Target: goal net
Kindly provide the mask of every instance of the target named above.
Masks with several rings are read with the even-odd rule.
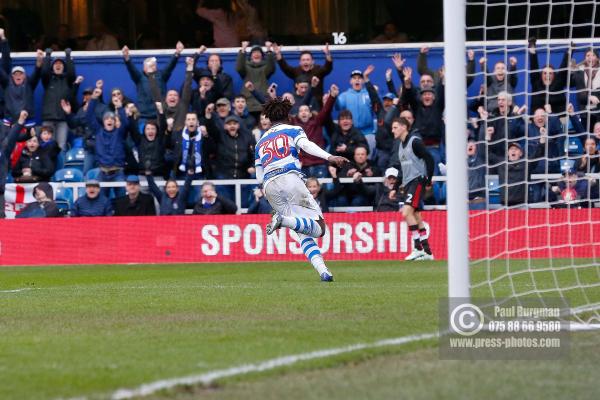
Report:
[[[575,327],[600,327],[600,202],[599,198],[600,74],[596,39],[600,20],[600,1],[486,1],[466,0],[466,50],[474,50],[474,65],[466,73],[466,116],[453,126],[448,125],[447,138],[460,139],[463,150],[460,156],[467,159],[467,174],[461,175],[451,170],[457,154],[448,154],[449,191],[454,179],[465,179],[468,201],[469,250],[468,293],[472,298],[489,298],[494,306],[536,299],[542,306],[547,299],[561,300],[564,318]],[[446,36],[445,53],[456,51],[456,40]],[[453,247],[449,247],[451,297],[453,273]],[[449,193],[449,236],[453,234],[451,224],[453,211]],[[447,65],[446,82],[455,79]],[[465,73],[460,71],[457,78],[464,83]],[[464,87],[452,96],[457,100]]]

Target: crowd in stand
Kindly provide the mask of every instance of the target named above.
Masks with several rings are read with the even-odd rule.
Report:
[[[434,71],[427,66],[428,47],[421,48],[416,66],[421,79],[413,83],[413,71],[399,53],[392,57],[392,68],[385,70],[386,88],[377,88],[370,79],[375,67],[351,71],[348,88],[342,91],[335,85],[325,88],[323,79],[334,71],[332,53],[324,46],[325,64],[315,64],[311,52],[301,52],[297,65],[286,60],[279,45],[266,41],[264,47],[242,42],[234,68],[245,83],[240,93],[234,93],[232,76],[224,71],[219,54],[209,54],[204,46],[185,59],[185,77],[181,90],[166,90],[168,82],[184,48],[180,41],[166,67],[158,69],[156,57],[145,58],[140,69],[131,59],[127,45],[122,50],[123,61],[137,92],[134,100],[117,88],[106,91],[102,79],[78,94],[84,78],[76,74],[76,66],[68,48],[64,58],[53,58],[51,49],[37,51],[35,67],[30,71],[12,63],[8,39],[0,28],[0,114],[4,119],[0,137],[0,196],[7,181],[38,184],[33,192],[38,201],[23,209],[19,216],[60,215],[53,206],[51,181],[67,151],[80,146],[84,154],[83,173],[87,177],[86,190],[69,211],[71,216],[118,215],[177,215],[192,207],[194,214],[237,213],[233,187],[204,183],[199,193],[191,186],[192,180],[254,179],[255,142],[272,124],[261,113],[261,106],[268,97],[283,96],[293,104],[289,123],[303,127],[309,139],[336,155],[351,159],[351,163],[338,169],[317,158],[302,153],[300,157],[308,188],[325,212],[332,206],[372,206],[375,211],[398,211],[400,194],[392,190],[401,173],[404,160],[398,159],[399,133],[403,128],[421,137],[435,163],[435,176],[445,174],[444,68]],[[510,57],[507,64],[498,61],[489,72],[485,56],[478,61],[486,79],[479,96],[469,101],[468,145],[465,153],[469,167],[469,200],[472,208],[485,207],[489,202],[488,177],[498,177],[500,203],[509,206],[545,201],[557,205],[577,203],[588,207],[598,196],[598,180],[583,174],[600,172],[597,142],[600,138],[600,66],[597,54],[589,49],[581,66],[571,66],[572,48],[566,50],[560,67],[539,66],[535,40],[529,41],[529,79],[532,89],[530,106],[514,104],[518,59]],[[242,204],[251,213],[271,212],[259,186],[242,186]],[[277,93],[277,84],[270,79],[278,67],[295,84],[293,93]],[[444,204],[445,183],[435,182],[427,189],[426,203]],[[44,90],[40,124],[34,120],[34,91],[41,81]],[[476,76],[475,52],[467,51],[468,87]],[[126,187],[100,187],[103,182],[126,182]],[[149,194],[140,191],[140,177],[148,182]],[[364,177],[382,177],[382,183],[363,182]],[[333,184],[321,185],[316,178],[333,178]],[[577,93],[577,104],[569,104],[569,93]],[[163,189],[156,185],[155,176],[167,181]],[[547,174],[562,174],[559,179],[549,180]],[[401,83],[397,89],[394,80],[394,69]],[[339,178],[351,178],[353,183],[340,183]],[[186,181],[180,189],[176,180]],[[536,173],[546,177],[534,180]]]

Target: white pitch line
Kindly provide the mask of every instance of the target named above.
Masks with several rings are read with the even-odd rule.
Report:
[[[16,293],[31,290],[33,290],[33,288],[20,288],[20,289],[2,290],[0,290],[0,293]]]
[[[294,364],[298,362],[328,357],[359,350],[404,344],[417,341],[435,338],[440,335],[437,333],[428,333],[424,334],[413,335],[396,338],[385,339],[370,343],[361,343],[344,347],[326,349],[307,353],[285,356],[268,360],[255,364],[247,364],[220,370],[213,371],[202,374],[156,381],[142,385],[133,389],[120,389],[114,392],[111,396],[111,400],[122,400],[142,396],[146,396],[162,390],[170,389],[182,385],[194,385],[198,384],[207,385],[219,379],[256,372],[260,372]]]

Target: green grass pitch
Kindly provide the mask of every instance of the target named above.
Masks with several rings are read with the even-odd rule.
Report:
[[[0,399],[104,399],[120,388],[134,388],[144,383],[207,372],[288,355],[422,333],[438,331],[438,298],[447,295],[446,263],[442,262],[414,263],[380,262],[329,262],[337,282],[330,284],[319,282],[317,274],[305,263],[280,263],[50,267],[4,267],[0,269]],[[153,399],[386,399],[390,398],[425,399],[530,399],[597,398],[598,367],[600,360],[600,334],[595,332],[575,334],[570,358],[557,361],[439,361],[435,339],[375,349],[364,350],[218,381],[209,387],[178,388],[148,396]]]

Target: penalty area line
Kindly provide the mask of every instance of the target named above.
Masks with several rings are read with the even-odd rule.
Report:
[[[130,389],[120,389],[114,392],[111,396],[111,400],[121,400],[150,395],[160,391],[183,385],[196,385],[198,384],[207,385],[219,379],[252,373],[270,370],[280,367],[287,366],[303,361],[324,358],[360,350],[399,345],[438,337],[439,333],[427,333],[394,338],[384,339],[369,343],[360,343],[343,347],[333,348],[275,358],[258,363],[241,365],[225,369],[212,371],[202,374],[183,377],[160,380],[154,382],[143,384],[136,388]]]

